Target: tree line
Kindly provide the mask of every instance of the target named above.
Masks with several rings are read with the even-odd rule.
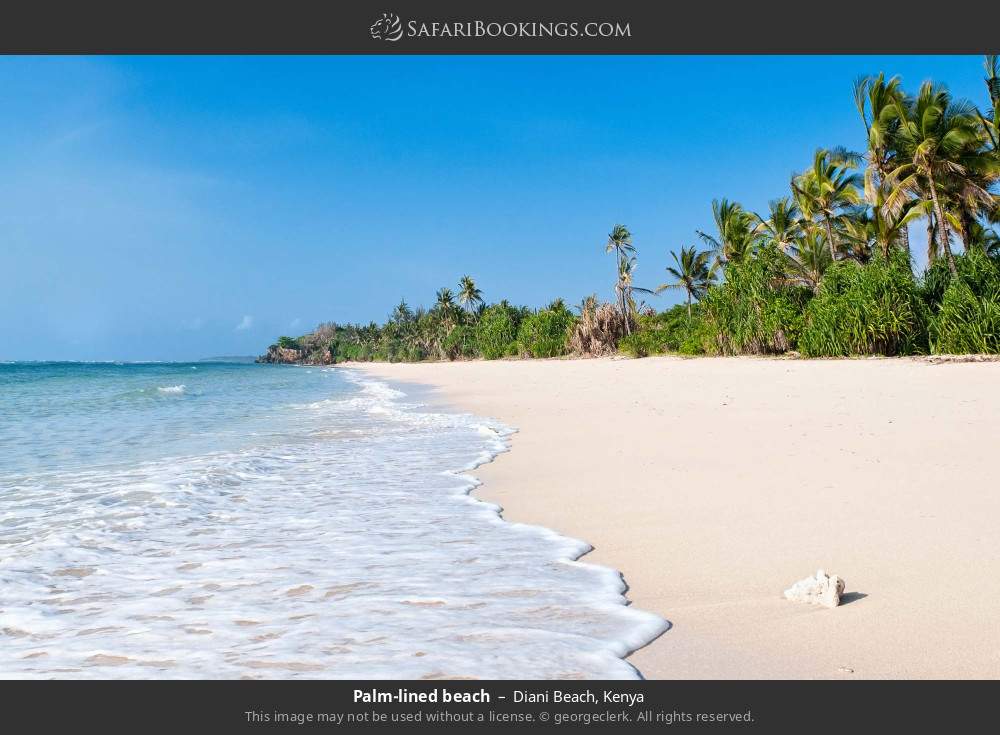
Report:
[[[808,356],[893,355],[939,353],[1000,353],[1000,195],[1000,77],[996,55],[984,60],[986,94],[983,107],[953,97],[945,86],[928,81],[909,94],[899,78],[881,74],[860,78],[853,84],[853,102],[864,130],[865,149],[818,148],[807,166],[790,178],[788,191],[759,214],[723,197],[712,202],[713,229],[694,233],[698,241],[672,252],[666,282],[651,288],[634,283],[638,253],[628,226],[613,225],[604,244],[614,263],[614,303],[602,303],[595,295],[570,308],[561,298],[538,310],[499,301],[488,305],[474,279],[464,275],[455,290],[441,288],[431,309],[412,308],[403,300],[382,325],[322,325],[308,336],[280,339],[268,352],[307,361],[375,360],[402,361],[615,354],[773,354],[796,352]],[[683,304],[658,312],[647,298],[671,289],[683,292]],[[914,274],[914,249],[926,247],[927,268]]]

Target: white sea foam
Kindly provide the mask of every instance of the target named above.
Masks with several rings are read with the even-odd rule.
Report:
[[[178,385],[168,386],[162,386],[157,388],[158,392],[163,394],[174,395],[183,394],[186,390],[186,386],[182,384]]]
[[[591,547],[543,528],[502,521],[497,507],[469,496],[478,480],[465,473],[507,449],[508,427],[473,416],[436,412],[404,401],[407,396],[385,384],[348,372],[357,389],[344,397],[297,405],[303,430],[274,436],[252,448],[145,462],[132,467],[39,473],[0,479],[0,675],[10,677],[234,678],[239,677],[405,678],[465,676],[495,678],[634,678],[638,673],[622,658],[663,631],[668,624],[658,616],[626,606],[624,581],[615,570],[575,561]]]

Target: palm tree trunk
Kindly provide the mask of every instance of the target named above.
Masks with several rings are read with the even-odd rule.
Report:
[[[620,247],[616,246],[616,261],[618,277],[615,289],[616,295],[617,305],[625,323],[626,334],[630,335],[631,333],[629,321],[626,306],[624,288],[622,278],[624,254]]]
[[[927,236],[927,255],[929,264],[933,264],[937,258],[938,254],[938,250],[935,233],[936,227],[933,214],[929,214],[927,218],[927,224],[926,228]]]
[[[828,238],[828,242],[832,259],[835,263],[837,259],[837,254],[836,247],[834,242],[832,226],[829,215],[824,216]]]
[[[952,252],[950,247],[946,220],[936,190],[933,174],[928,169],[928,181],[932,197],[933,205],[936,213],[938,229],[942,247],[945,255],[950,272],[953,276],[957,276],[957,270]]]
[[[691,293],[688,289],[687,296],[687,313],[688,327],[690,324],[692,314],[691,297]]]
[[[899,243],[906,254],[908,259],[911,257],[910,245],[909,240],[908,226],[904,225],[899,232]]]
[[[620,282],[616,287],[618,302],[618,307],[622,316],[624,321],[626,334],[630,336],[631,332],[630,325],[626,305],[624,288]]]
[[[962,206],[961,211],[962,236],[964,248],[967,252],[970,248],[972,235],[973,218],[967,207]]]

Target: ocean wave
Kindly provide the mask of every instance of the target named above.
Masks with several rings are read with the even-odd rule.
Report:
[[[112,468],[0,477],[5,544],[0,566],[4,602],[0,616],[0,676],[98,678],[407,678],[434,677],[531,678],[634,678],[639,674],[622,658],[666,629],[661,617],[628,606],[619,572],[579,561],[591,546],[547,529],[503,521],[499,507],[470,496],[480,481],[468,472],[509,448],[510,426],[469,414],[434,412],[411,402],[403,391],[353,372],[340,372],[331,386],[338,395],[305,405],[280,432],[271,429],[274,416],[261,416],[260,440],[239,449],[191,454]],[[184,410],[184,402],[170,403],[164,411]]]
[[[186,391],[186,386],[182,384],[169,386],[162,386],[157,388],[157,391],[162,394],[175,395],[184,394]]]

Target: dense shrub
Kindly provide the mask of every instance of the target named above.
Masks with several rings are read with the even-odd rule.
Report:
[[[636,331],[631,334],[625,336],[619,340],[618,347],[619,352],[634,358],[639,358],[656,353],[655,345],[652,344],[651,333],[643,331]]]
[[[459,325],[451,330],[442,342],[442,350],[446,358],[450,360],[474,358],[478,355],[477,348],[476,335],[473,327],[466,325]]]
[[[976,248],[955,259],[959,274],[957,278],[949,279],[940,299],[940,306],[930,325],[930,339],[934,352],[948,354],[977,353],[1000,353],[1000,264]],[[928,290],[928,271],[924,283],[925,295]],[[935,279],[934,286],[942,279]]]
[[[626,334],[626,324],[625,319],[617,307],[608,303],[598,304],[593,299],[584,306],[580,317],[574,324],[571,330],[568,346],[573,353],[584,356],[598,356],[615,354],[619,342]]]
[[[911,271],[907,257],[902,251],[896,251],[887,262],[880,254],[865,266],[853,261],[839,261],[827,269],[817,295],[807,306],[805,325],[799,341],[800,352],[809,357],[863,355],[903,355],[927,352],[927,309]]]
[[[803,323],[802,311],[811,294],[808,288],[789,284],[785,277],[782,256],[773,246],[760,249],[758,256],[727,264],[725,272],[725,282],[710,289],[702,301],[705,317],[715,342],[713,347],[723,354],[774,354],[794,349]]]
[[[400,355],[400,360],[410,362],[418,362],[427,358],[427,355],[423,348],[419,346],[413,345],[405,348]]]
[[[929,309],[935,312],[940,308],[945,293],[951,280],[951,273],[944,259],[938,259],[925,270],[920,285],[920,291],[922,298]],[[957,268],[962,269],[964,257],[956,254],[955,259]]]
[[[545,308],[522,319],[518,332],[518,345],[522,353],[537,358],[554,357],[566,354],[567,350],[568,333],[574,322],[574,318],[571,312],[563,306],[559,308]]]
[[[387,340],[376,349],[373,358],[374,361],[389,362],[397,362],[405,360],[404,354],[405,348],[403,344],[397,340]]]
[[[619,342],[619,352],[634,357],[643,357],[649,355],[672,353],[691,355],[704,354],[706,350],[706,343],[713,344],[712,333],[706,331],[706,324],[699,304],[694,304],[689,318],[686,304],[681,304],[659,313],[639,316],[633,333],[622,338]]]
[[[517,337],[519,324],[521,317],[521,311],[504,302],[486,308],[480,317],[475,329],[476,342],[480,353],[487,359],[495,359],[517,353]]]
[[[371,361],[374,356],[372,347],[369,345],[352,342],[341,339],[335,339],[330,341],[329,350],[331,361],[335,363],[345,361]]]
[[[300,347],[298,340],[287,336],[280,336],[277,343],[280,348],[298,350]]]

